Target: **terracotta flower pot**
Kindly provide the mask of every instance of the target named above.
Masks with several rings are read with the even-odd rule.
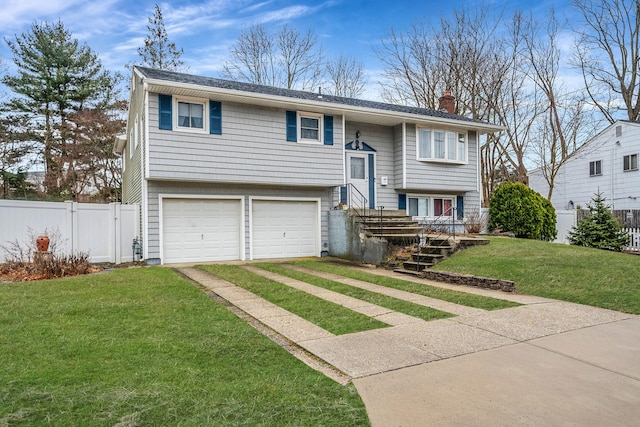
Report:
[[[36,240],[37,250],[40,252],[44,252],[48,251],[50,240],[48,236],[38,236]]]

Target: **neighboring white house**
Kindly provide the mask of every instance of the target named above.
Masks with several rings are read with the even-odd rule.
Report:
[[[453,114],[449,111],[423,109],[250,84],[134,66],[126,137],[118,140],[114,149],[123,159],[123,203],[140,204],[144,259],[151,263],[218,261],[307,256],[320,256],[328,247],[328,212],[340,203],[347,203],[345,187],[358,189],[369,208],[398,209],[422,218],[446,216],[462,221],[465,213],[480,209],[479,145],[480,135],[499,131],[501,127]],[[446,93],[443,99],[453,106],[453,97]]]
[[[570,156],[560,168],[556,177],[551,200],[554,207],[559,210],[581,208],[585,209],[595,193],[600,192],[606,199],[606,203],[616,210],[640,209],[640,173],[638,160],[640,155],[640,122],[616,121],[591,139]],[[529,174],[529,186],[546,197],[549,187],[540,169],[534,169]]]

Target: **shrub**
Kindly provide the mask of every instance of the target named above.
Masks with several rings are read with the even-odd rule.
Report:
[[[491,201],[489,213],[490,217],[488,226],[491,231],[499,227],[502,231],[512,232],[516,237],[533,239],[552,240],[557,236],[555,210],[551,204],[539,194],[528,187],[524,184],[516,182],[507,182],[497,188]]]
[[[587,206],[591,214],[582,218],[579,222],[569,233],[569,240],[572,245],[576,245],[616,251],[620,251],[629,244],[629,235],[622,228],[618,221],[613,215],[608,205],[604,204],[606,200],[601,193],[596,193],[592,200]]]
[[[556,211],[551,202],[539,194],[537,193],[535,194],[539,197],[544,209],[542,229],[540,238],[541,240],[550,241],[555,240],[557,236],[557,220]]]
[[[0,274],[2,280],[19,281],[50,279],[91,273],[101,270],[89,262],[89,253],[83,252],[65,254],[60,252],[61,233],[57,230],[51,231],[45,230],[44,234],[49,236],[50,240],[49,251],[45,253],[37,253],[35,244],[36,234],[29,228],[27,242],[21,242],[16,240],[0,247],[5,251],[5,262],[0,265]]]
[[[479,210],[474,210],[465,214],[465,219],[464,226],[467,233],[477,234],[480,233],[486,229],[488,220],[486,212],[484,214]]]

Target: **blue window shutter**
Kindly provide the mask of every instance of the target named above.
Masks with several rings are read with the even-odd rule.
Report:
[[[406,210],[406,203],[407,199],[406,194],[398,194],[398,209],[401,210]]]
[[[325,114],[324,119],[324,145],[333,145],[333,116],[326,116]]]
[[[375,169],[374,154],[368,154],[368,166],[369,172],[368,170],[369,178],[369,209],[375,209]]]
[[[342,203],[346,204],[347,202],[347,188],[346,186],[342,186],[341,188],[340,186],[340,203]]]
[[[172,130],[172,96],[170,95],[158,94],[159,102],[159,129]]]
[[[293,142],[297,142],[297,115],[296,111],[286,111],[286,137],[287,141]]]
[[[461,221],[464,217],[464,197],[462,196],[457,196],[456,200],[457,210],[457,219]]]
[[[218,135],[222,134],[222,121],[221,102],[215,101],[209,101],[210,119],[210,134],[218,134]]]

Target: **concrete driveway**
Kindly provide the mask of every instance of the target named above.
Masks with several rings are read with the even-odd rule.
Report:
[[[183,267],[180,271],[305,351],[332,369],[328,370],[301,358],[307,363],[340,382],[352,381],[363,399],[373,426],[461,426],[566,425],[589,426],[640,425],[640,317],[608,310],[542,298],[477,289],[453,287],[458,290],[519,302],[522,306],[493,311],[473,309],[330,274],[294,267],[325,278],[455,313],[456,317],[428,322],[285,277],[246,266],[249,270],[376,318],[391,325],[383,329],[336,336],[236,286],[195,269]],[[394,274],[383,270],[366,270],[381,275]],[[443,287],[452,286],[414,279],[409,279]]]
[[[581,426],[640,426],[640,319],[636,317],[525,341],[488,350],[355,379],[353,381],[366,405],[372,426]]]

